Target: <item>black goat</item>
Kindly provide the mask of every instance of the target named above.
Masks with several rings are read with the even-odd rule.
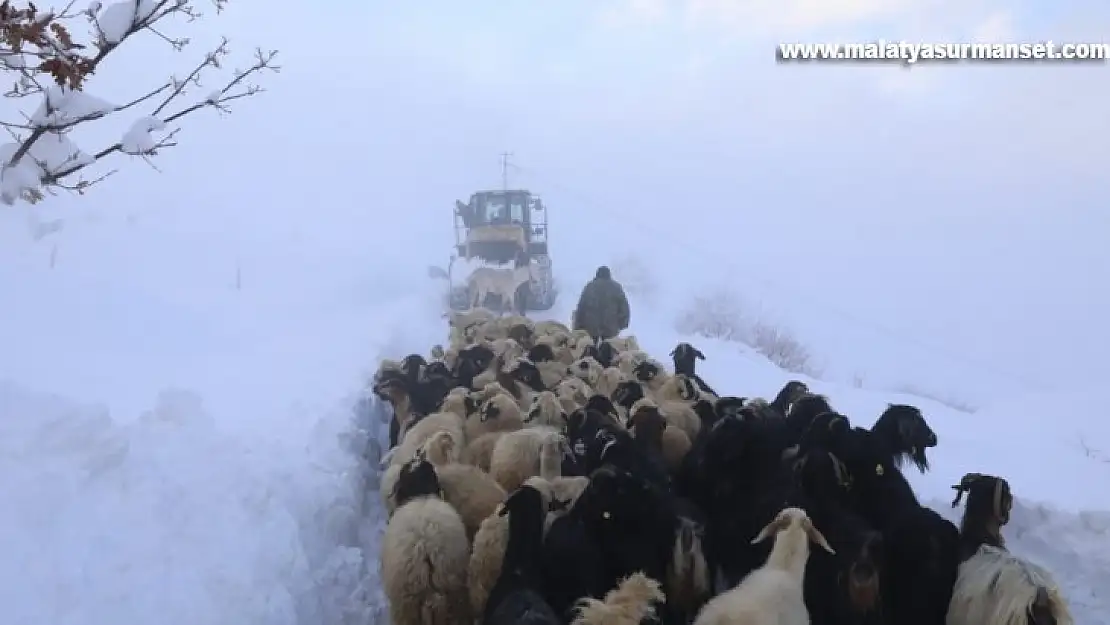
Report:
[[[1008,523],[1013,504],[1013,498],[1008,482],[1004,479],[986,474],[972,473],[964,476],[958,484],[951,487],[958,492],[951,506],[956,507],[966,492],[967,500],[960,527],[960,562],[965,561],[977,552],[979,547],[983,544],[1005,549],[1005,542],[1000,529]]]
[[[802,382],[796,380],[792,380],[786,383],[769,405],[777,416],[784,417],[788,414],[793,404],[809,392],[808,386]]]
[[[541,562],[543,550],[543,534],[546,506],[543,498],[539,491],[529,486],[522,486],[507,498],[499,514],[509,516],[508,540],[499,578],[490,593],[486,605],[483,623],[487,625],[562,625],[562,620],[544,598]]]
[[[903,459],[908,457],[922,472],[928,471],[928,461],[925,450],[934,447],[938,444],[937,436],[927,423],[919,409],[913,406],[898,404],[889,404],[870,430],[883,439],[885,445],[896,453],[895,462],[900,466]]]
[[[705,355],[699,350],[688,343],[683,342],[676,345],[670,354],[672,356],[675,374],[683,374],[690,378],[702,391],[707,392],[715,396],[719,395],[696,373],[696,360],[706,360]]]
[[[897,466],[896,457],[900,452],[890,447],[884,438],[872,431],[856,427],[844,435],[834,453],[844,461],[852,476],[853,496],[857,511],[874,527],[883,533],[886,555],[885,563],[886,579],[882,595],[890,622],[908,625],[944,625],[947,608],[958,573],[959,559],[959,532],[954,525],[929,508],[920,505],[911,487]]]
[[[835,556],[819,549],[812,552],[807,563],[804,585],[805,600],[813,622],[828,625],[878,625],[884,622],[881,595],[885,554],[883,536],[850,508],[851,477],[845,465],[832,453],[822,449],[812,449],[799,456],[793,465],[795,476],[809,503],[807,513],[835,550]]]

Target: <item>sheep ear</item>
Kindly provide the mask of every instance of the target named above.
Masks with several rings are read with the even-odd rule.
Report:
[[[757,544],[767,539],[777,533],[785,524],[785,519],[777,516],[769,523],[751,540],[751,544]]]
[[[837,553],[829,544],[821,532],[814,526],[809,518],[802,519],[802,526],[808,536],[812,541],[820,546],[830,554],[834,555]]]
[[[697,359],[701,360],[705,360],[706,358],[704,354],[699,350],[695,350],[695,354]]]
[[[673,349],[672,350],[669,355],[673,357],[676,353],[677,351],[677,347]]]

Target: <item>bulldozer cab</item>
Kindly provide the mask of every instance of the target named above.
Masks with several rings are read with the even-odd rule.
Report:
[[[468,259],[475,258],[494,263],[505,263],[547,255],[547,225],[546,208],[538,197],[525,190],[503,190],[499,191],[482,191],[473,194],[467,203],[456,201],[455,219],[456,249],[459,257]]]

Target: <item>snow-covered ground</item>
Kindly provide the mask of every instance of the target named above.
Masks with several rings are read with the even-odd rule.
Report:
[[[382,425],[358,405],[364,382],[380,357],[423,351],[446,336],[434,289],[421,266],[401,275],[364,263],[259,259],[244,272],[213,248],[204,256],[160,243],[140,250],[124,229],[89,227],[81,239],[65,238],[51,270],[50,243],[33,245],[3,230],[4,259],[0,266],[0,461],[0,622],[24,625],[254,625],[349,625],[380,622],[375,540],[381,527],[373,478],[361,461]],[[1011,397],[969,415],[918,397],[886,394],[812,381],[842,410],[864,425],[889,401],[921,405],[941,439],[929,475],[910,477],[929,502],[955,519],[949,486],[969,470],[1008,477],[1019,499],[1006,533],[1016,552],[1047,564],[1067,587],[1080,624],[1110,623],[1105,589],[1110,587],[1110,510],[1105,485],[1110,477],[1110,427],[1091,412],[1099,404],[1087,388],[1068,396]],[[731,343],[692,338],[707,355],[701,373],[718,388],[745,395],[769,395],[792,376]],[[666,316],[653,317],[634,301],[634,330],[648,350],[663,357],[679,339]],[[568,284],[563,302],[550,316],[565,318],[578,285]],[[187,267],[157,261],[175,257],[192,259]]]

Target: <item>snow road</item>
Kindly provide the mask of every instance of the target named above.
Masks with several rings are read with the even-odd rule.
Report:
[[[357,408],[362,384],[380,357],[423,351],[446,335],[432,292],[377,284],[377,300],[321,293],[311,306],[269,300],[245,304],[242,296],[209,297],[203,310],[154,292],[147,298],[76,275],[8,267],[0,278],[13,297],[0,328],[0,473],[0,530],[5,558],[0,559],[0,622],[33,625],[196,625],[349,625],[385,622],[377,579],[377,541],[382,523],[373,473],[361,459],[385,430],[374,414]],[[941,438],[930,475],[909,475],[931,504],[952,518],[949,486],[970,470],[1008,476],[1019,499],[1006,532],[1014,551],[1047,565],[1066,586],[1079,624],[1110,624],[1104,589],[1110,588],[1110,513],[1098,485],[1110,477],[1110,467],[1096,450],[1110,448],[1110,433],[1083,422],[1084,398],[1027,397],[967,415],[920,398],[863,391],[814,381],[812,386],[863,423],[889,401],[909,401],[922,407]],[[757,355],[726,343],[695,339],[707,356],[702,373],[716,387],[769,395],[790,377]],[[679,338],[665,321],[639,317],[635,330],[646,349],[664,356]]]

